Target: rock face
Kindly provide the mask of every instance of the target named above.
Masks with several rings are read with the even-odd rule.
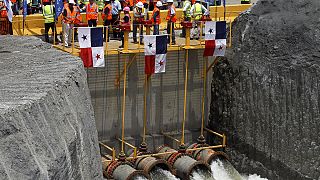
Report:
[[[97,136],[92,105],[86,79],[86,74],[79,59],[51,48],[51,46],[34,37],[22,37],[0,36],[0,149],[0,180],[15,179],[102,179],[102,175]]]
[[[217,131],[228,131],[229,145],[253,159],[261,162],[271,171],[277,172],[278,178],[271,177],[268,173],[263,174],[272,179],[320,179],[320,173],[320,63],[320,0],[260,0],[251,10],[242,14],[233,24],[233,32],[232,45],[227,54],[214,69],[210,116],[210,126]]]

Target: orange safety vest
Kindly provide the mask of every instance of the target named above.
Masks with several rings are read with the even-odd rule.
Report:
[[[151,20],[153,24],[160,24],[161,23],[160,14],[160,9],[159,11],[158,7],[154,7],[154,11],[153,9]],[[156,12],[158,12],[158,15],[156,17],[156,22],[154,22],[154,18],[153,17]]]
[[[66,8],[67,14],[67,16],[63,18],[64,23],[72,24],[76,24],[81,22],[82,18],[78,7],[76,6],[74,6],[74,9],[72,13],[69,8],[69,7]]]
[[[112,20],[112,15],[111,10],[112,12],[112,6],[109,4],[107,4],[103,9],[102,14],[103,15],[101,15],[103,20]],[[110,9],[109,10],[108,14],[106,14],[108,15],[104,14],[106,8]]]
[[[86,16],[87,20],[93,20],[91,19],[96,20],[98,19],[98,12],[97,14],[98,10],[98,6],[94,3],[93,3],[91,8],[90,4],[87,4],[86,7]]]
[[[166,20],[169,21],[171,16],[171,8],[174,8],[175,13],[176,11],[176,9],[174,5],[172,4],[170,8],[169,7],[167,15]],[[172,19],[171,17],[171,22],[176,22],[177,18],[176,20],[176,15],[173,15]]]

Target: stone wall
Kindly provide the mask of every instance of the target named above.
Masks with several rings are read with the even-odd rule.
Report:
[[[11,179],[102,179],[102,175],[96,127],[85,73],[80,59],[57,50],[35,37],[24,37],[0,36],[0,154],[0,180]]]
[[[281,0],[260,0],[251,10],[242,14],[233,24],[232,48],[228,50],[226,58],[222,58],[219,64],[214,68],[210,116],[210,126],[217,131],[228,131],[229,145],[253,159],[261,162],[269,169],[276,172],[279,176],[275,178],[265,173],[270,179],[320,179],[320,96],[319,92],[320,82],[320,18],[320,0],[299,0],[295,1]]]

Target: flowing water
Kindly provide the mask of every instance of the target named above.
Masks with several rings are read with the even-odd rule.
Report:
[[[165,170],[158,167],[155,168],[155,169],[151,171],[150,175],[152,180],[179,180],[178,178],[173,175],[170,171]]]
[[[258,174],[244,175],[240,175],[238,171],[233,167],[229,161],[222,159],[217,159],[211,163],[211,172],[201,169],[197,169],[193,170],[190,176],[190,180],[269,180],[265,178],[261,178]],[[156,167],[150,174],[152,180],[179,180],[179,178],[175,177],[172,173],[166,170]],[[147,180],[143,177],[136,177],[135,180]]]
[[[238,171],[233,167],[229,161],[220,159],[217,159],[211,163],[211,168],[213,177],[217,180],[267,180],[266,178],[262,178],[258,175],[255,174],[247,176],[245,175],[240,175]]]
[[[149,179],[143,176],[137,175],[139,176],[134,176],[133,179],[136,180],[147,180]]]
[[[190,176],[190,180],[214,180],[214,179],[211,173],[206,170],[202,169],[198,169],[198,168],[194,170],[193,170]]]

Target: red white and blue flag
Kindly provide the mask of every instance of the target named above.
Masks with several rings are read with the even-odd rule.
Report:
[[[167,51],[167,35],[145,35],[144,38],[144,42],[145,62],[145,74],[152,75],[150,74],[157,73],[161,73],[165,72],[166,59]]]
[[[86,67],[104,67],[105,65],[104,55],[103,36],[103,27],[93,27],[95,28],[89,27],[79,27],[78,30],[78,39],[80,47],[80,56],[83,62],[85,68]]]
[[[205,48],[203,56],[223,56],[225,55],[226,45],[226,21],[216,21],[218,22],[212,21],[207,21],[205,24]]]

